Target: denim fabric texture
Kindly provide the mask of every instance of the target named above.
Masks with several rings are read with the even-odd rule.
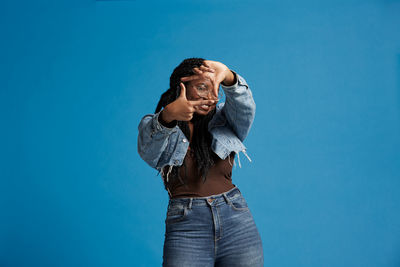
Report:
[[[217,104],[216,113],[208,125],[209,131],[212,135],[212,150],[223,160],[234,150],[239,158],[239,152],[243,152],[246,157],[250,159],[246,153],[246,148],[242,142],[248,134],[254,119],[256,106],[252,96],[252,93],[246,81],[239,75],[235,72],[236,79],[236,84],[229,86],[220,85],[226,95],[225,103]],[[161,172],[164,166],[181,166],[189,146],[189,142],[184,134],[178,126],[170,128],[164,126],[157,120],[160,112],[153,114],[148,114],[143,117],[138,127],[139,131],[138,138],[138,152],[141,157],[147,164]],[[240,167],[240,158],[238,160]]]
[[[179,198],[169,200],[165,222],[165,238],[163,250],[163,266],[189,266],[194,267],[198,266],[206,267],[210,266],[231,267],[262,267],[264,261],[262,243],[260,236],[247,203],[238,188],[234,188],[224,193],[207,197]]]

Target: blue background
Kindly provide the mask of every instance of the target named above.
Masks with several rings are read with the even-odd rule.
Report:
[[[380,266],[400,266],[400,0],[277,1],[199,0],[189,1],[1,1],[0,86],[1,111],[0,266],[161,266],[168,195],[159,176],[137,154],[137,127],[142,115],[153,112],[161,93],[168,89],[170,72],[186,57],[200,57],[220,61],[243,76],[252,90],[257,106],[256,120],[245,142],[252,164],[242,157],[242,168],[234,169],[233,180],[247,200],[263,240],[265,266]]]

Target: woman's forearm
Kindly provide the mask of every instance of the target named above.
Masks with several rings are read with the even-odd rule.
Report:
[[[235,132],[238,138],[242,141],[245,139],[250,129],[254,119],[255,115],[255,110],[256,106],[250,89],[245,79],[237,74],[236,75],[237,82],[230,86],[226,86],[222,84],[222,88],[224,91],[226,96],[225,103],[223,108],[225,117],[232,128]]]
[[[221,83],[225,86],[231,86],[235,84],[236,84],[236,76],[232,71],[228,69],[224,80]]]

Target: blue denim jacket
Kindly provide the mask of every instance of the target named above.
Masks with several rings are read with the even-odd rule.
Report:
[[[238,162],[240,167],[239,151],[243,152],[246,157],[251,161],[246,152],[246,148],[242,143],[248,134],[255,116],[255,103],[250,89],[244,78],[234,72],[236,79],[236,84],[229,86],[221,85],[226,97],[225,102],[217,105],[215,114],[209,123],[208,128],[212,136],[212,150],[223,160],[233,151],[238,155]],[[138,151],[141,158],[151,166],[163,174],[163,168],[168,165],[170,166],[169,172],[173,166],[182,166],[189,144],[187,138],[178,126],[171,128],[163,126],[158,120],[159,113],[145,115],[142,119],[138,127],[139,131],[138,138]]]

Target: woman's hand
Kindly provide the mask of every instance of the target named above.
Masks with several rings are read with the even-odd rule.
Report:
[[[213,85],[213,94],[216,100],[218,98],[219,88],[221,81],[225,85],[229,86],[233,84],[235,80],[235,76],[229,69],[226,65],[220,62],[208,60],[205,60],[202,66],[198,68],[194,68],[193,71],[197,74],[190,76],[181,78],[181,81],[185,82],[198,79],[203,79],[208,78],[212,81]]]
[[[204,105],[210,106],[218,102],[217,100],[201,100],[191,101],[186,98],[186,89],[185,85],[181,81],[180,85],[181,89],[180,96],[173,102],[167,105],[161,113],[162,118],[167,124],[175,120],[180,121],[189,121],[193,118],[193,113],[197,111],[201,114],[205,113],[198,108]]]

